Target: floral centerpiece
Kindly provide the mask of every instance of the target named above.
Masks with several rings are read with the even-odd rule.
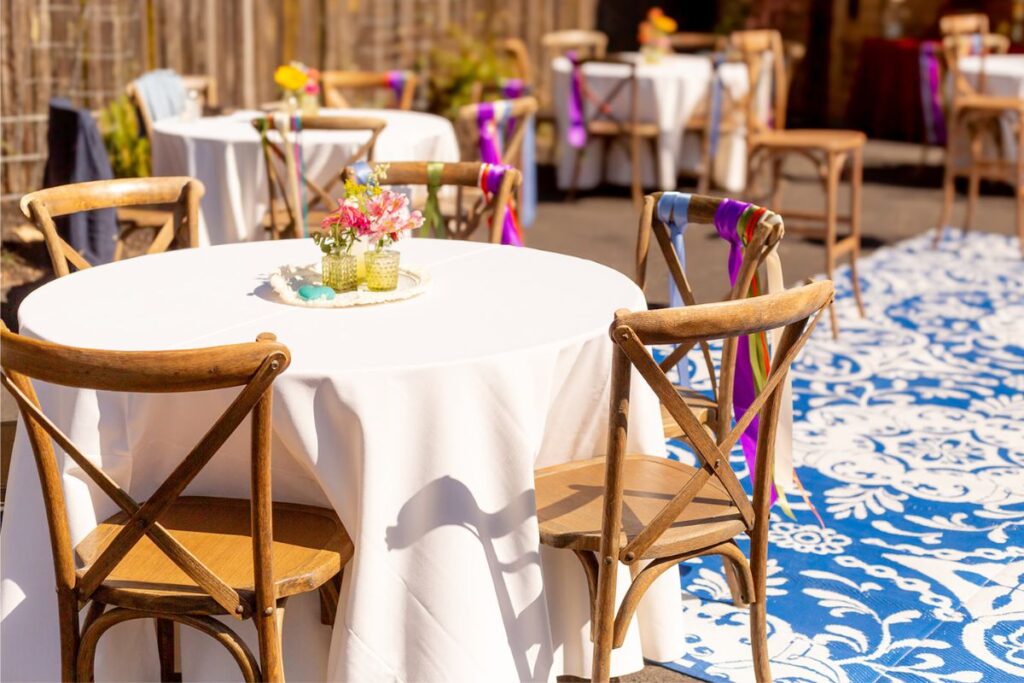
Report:
[[[314,233],[313,239],[323,252],[323,284],[337,291],[350,291],[358,286],[358,260],[349,252],[358,241],[364,240],[370,247],[364,255],[367,289],[374,291],[388,291],[397,288],[400,257],[399,252],[387,248],[409,231],[421,227],[425,219],[420,211],[410,211],[408,198],[405,194],[382,188],[381,183],[386,177],[386,165],[380,163],[370,174],[367,182],[362,183],[350,178],[345,181],[345,196],[338,200],[338,208],[322,219],[319,232]]]
[[[641,52],[648,63],[658,63],[663,56],[672,51],[669,36],[677,31],[677,24],[675,20],[665,14],[660,7],[652,7],[648,13],[646,20],[639,25],[638,40],[641,46]]]
[[[316,116],[319,108],[320,74],[318,70],[311,68],[300,62],[291,62],[276,69],[274,76],[275,83],[283,90],[287,101],[293,98],[304,116]]]

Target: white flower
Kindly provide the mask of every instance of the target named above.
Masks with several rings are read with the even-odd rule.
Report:
[[[848,537],[838,533],[831,529],[812,524],[799,524],[787,522],[778,522],[771,525],[769,531],[769,540],[780,547],[792,549],[798,552],[825,555],[843,553],[846,546],[850,545],[853,541]]]

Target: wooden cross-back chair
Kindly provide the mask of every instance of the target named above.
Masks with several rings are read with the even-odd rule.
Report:
[[[730,47],[747,65],[749,82],[754,85],[761,76],[766,52],[771,54],[774,97],[771,108],[772,119],[763,118],[757,108],[753,87],[746,101],[745,119],[747,134],[748,171],[748,195],[753,193],[754,178],[766,163],[771,173],[770,209],[787,216],[787,231],[824,240],[825,248],[825,268],[828,278],[832,280],[838,259],[845,255],[849,257],[852,288],[858,311],[863,318],[864,312],[857,269],[861,245],[861,198],[865,136],[862,131],[830,129],[785,129],[788,86],[785,69],[785,55],[781,36],[777,30],[737,31],[730,36]],[[809,160],[817,170],[823,186],[825,205],[822,213],[782,209],[783,161],[795,154]],[[844,168],[850,164],[850,208],[847,216],[838,213],[839,185]],[[833,336],[837,338],[839,329],[835,308],[830,307],[830,318]],[[840,224],[848,225],[848,232],[840,236],[837,229]]]
[[[534,473],[541,543],[572,550],[582,563],[590,591],[593,661],[591,681],[609,682],[611,651],[621,646],[638,603],[656,578],[685,559],[716,553],[727,558],[750,611],[751,637],[757,680],[770,680],[766,635],[765,589],[769,512],[776,425],[781,405],[781,389],[790,367],[833,295],[832,283],[827,281],[756,298],[653,311],[617,311],[610,330],[613,346],[607,455],[545,468]],[[723,338],[723,364],[735,363],[738,337],[782,328],[765,387],[725,437],[711,438],[646,347],[657,344],[695,344]],[[697,457],[697,468],[663,457],[626,453],[631,375],[634,368],[665,404],[682,427]],[[729,462],[730,451],[754,417],[760,418],[752,501],[747,497]],[[634,578],[616,611],[617,564],[630,565]],[[733,540],[744,533],[752,539],[749,561]]]
[[[727,36],[715,33],[687,32],[676,32],[668,36],[669,44],[676,53],[689,53],[721,50],[725,48],[727,41]]]
[[[556,148],[560,144],[561,136],[558,130],[553,101],[553,72],[551,66],[554,59],[572,52],[580,59],[595,58],[600,59],[605,57],[607,53],[608,36],[604,32],[593,30],[571,29],[545,33],[541,38],[542,54],[542,67],[537,76],[533,95],[537,97],[539,106],[538,121],[552,125]]]
[[[968,199],[963,227],[966,231],[972,227],[982,178],[1006,182],[1014,188],[1016,203],[1016,227],[1024,255],[1024,124],[1024,99],[987,94],[986,59],[989,55],[1005,54],[1009,48],[1009,40],[1002,35],[961,33],[946,36],[943,41],[943,54],[954,84],[952,101],[947,122],[947,144],[944,177],[944,194],[942,210],[935,236],[935,244],[939,242],[944,228],[951,219],[957,177],[968,176]],[[970,55],[976,57],[981,64],[973,81],[960,69],[960,60]],[[1013,121],[1011,129],[1017,152],[1015,158],[1009,158],[1003,125],[1006,120]]]
[[[506,129],[512,132],[503,139],[504,147],[500,150],[502,163],[514,166],[522,172],[522,147],[526,129],[526,123],[529,118],[536,115],[538,108],[538,101],[533,97],[521,97],[509,100],[498,100],[485,104],[470,104],[460,107],[456,122],[459,139],[463,146],[463,159],[479,159],[480,154],[479,141],[480,135],[478,122],[481,106],[493,106],[504,113],[504,119],[495,119],[495,125],[505,124]]]
[[[208,75],[178,75],[186,92],[193,91],[198,93],[204,108],[216,108],[219,104],[216,78]],[[135,108],[142,123],[145,135],[148,139],[152,139],[153,127],[154,120],[144,97],[142,97],[133,81],[126,86],[126,94]]]
[[[641,142],[646,141],[649,145],[655,179],[658,175],[658,157],[659,129],[656,122],[641,121],[639,111],[639,94],[636,70],[638,66],[636,62],[613,57],[576,60],[582,76],[583,114],[587,135],[599,139],[602,144],[601,181],[605,180],[607,173],[607,162],[611,146],[615,141],[625,144],[631,167],[631,196],[638,210],[642,203]],[[587,85],[586,72],[588,64],[610,64],[623,69],[623,74],[607,91],[602,98]],[[581,171],[583,158],[588,145],[574,150],[574,162],[569,192],[570,200],[575,197]],[[613,111],[620,98],[624,98],[626,106],[624,116]]]
[[[520,172],[510,168],[504,175],[500,186],[488,202],[479,190],[481,173],[484,164],[477,162],[442,163],[434,162],[388,162],[386,176],[381,186],[427,186],[429,182],[429,165],[436,163],[440,166],[440,187],[455,187],[456,193],[450,207],[442,207],[448,238],[466,240],[471,239],[488,217],[491,222],[487,239],[496,245],[501,243],[502,229],[510,198],[517,196],[522,181]],[[356,177],[355,168],[349,167],[341,175],[343,180]],[[378,165],[371,163],[370,168],[375,170]]]
[[[269,198],[267,224],[272,238],[291,237],[303,238],[306,224],[318,225],[323,214],[337,207],[331,191],[340,179],[340,173],[325,184],[318,183],[297,169],[294,154],[287,154],[285,146],[262,133],[273,131],[284,140],[286,124],[283,118],[271,115],[253,120],[253,125],[261,134],[261,142],[268,183]],[[354,150],[340,166],[344,168],[361,160],[373,161],[375,146],[387,124],[385,120],[369,117],[341,116],[317,116],[301,118],[302,130],[367,132],[367,139]],[[298,181],[300,175],[309,200],[303,203]]]
[[[939,21],[940,32],[942,36],[966,34],[988,34],[990,30],[990,23],[989,18],[986,14],[980,13],[966,13],[962,14],[946,15],[941,17]]]
[[[324,102],[327,107],[346,108],[356,106],[341,91],[349,91],[350,96],[356,96],[391,90],[389,83],[389,72],[347,71],[323,71],[321,75],[321,87],[324,94]],[[394,104],[388,108],[411,110],[418,82],[418,78],[414,72],[403,71],[403,86],[400,94],[394,98]]]
[[[205,191],[201,181],[187,177],[152,177],[95,181],[53,187],[26,194],[20,201],[21,211],[43,234],[54,272],[57,277],[68,275],[72,267],[77,270],[88,268],[92,265],[77,251],[60,236],[54,219],[79,212],[101,209],[159,205],[171,209],[165,212],[166,220],[156,231],[145,253],[150,254],[163,252],[171,247],[184,248],[198,246],[199,203]],[[139,230],[149,230],[149,226],[132,223],[120,230],[115,248],[114,261],[127,256],[126,241]]]
[[[652,235],[667,265],[670,275],[685,306],[693,306],[697,303],[679,256],[673,244],[670,229],[656,216],[656,208],[663,192],[646,195],[641,215],[636,250],[636,270],[635,281],[641,289],[646,289],[647,269]],[[733,399],[734,367],[726,363],[722,363],[720,376],[716,372],[709,345],[705,342],[699,342],[711,385],[712,397],[682,386],[682,377],[675,390],[705,425],[720,438],[724,436]],[[781,281],[781,270],[777,250],[785,232],[783,218],[767,210],[761,217],[743,252],[743,261],[735,283],[721,300],[736,300],[748,297],[752,283],[759,269],[771,260]],[[690,195],[687,224],[713,225],[715,213],[723,199],[699,195]],[[673,417],[667,406],[662,404],[663,427],[667,438],[679,438],[684,435],[682,428]],[[685,344],[677,347],[658,365],[666,372],[680,362],[694,346]],[[772,294],[775,287],[782,288],[782,282],[775,283],[768,277],[768,292]]]
[[[354,552],[351,541],[332,509],[271,502],[272,384],[291,362],[288,349],[266,333],[252,343],[189,350],[141,352],[86,349],[33,340],[2,328],[2,383],[18,404],[36,462],[46,510],[57,587],[62,681],[92,681],[95,649],[100,636],[116,624],[135,619],[156,619],[162,681],[181,680],[175,669],[174,621],[200,630],[224,645],[241,669],[245,681],[284,681],[280,634],[285,600],[293,595],[322,589],[336,603],[339,574]],[[42,411],[32,381],[84,390],[147,393],[185,393],[237,387],[241,391],[147,500],[136,500],[96,464],[97,454],[87,455]],[[230,437],[251,416],[251,499],[189,497],[182,494]],[[72,547],[61,474],[64,469],[53,444],[121,509]],[[227,615],[237,620],[252,619],[258,634],[258,659],[238,636],[213,615]],[[89,609],[80,627],[79,612],[83,606]]]

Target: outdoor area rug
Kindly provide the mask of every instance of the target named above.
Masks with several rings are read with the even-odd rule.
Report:
[[[859,319],[851,297],[848,270],[837,272],[837,304],[842,336],[833,342],[826,314],[794,367],[795,434],[794,457],[799,478],[825,525],[821,527],[810,507],[792,498],[795,521],[774,508],[770,534],[767,601],[772,672],[776,681],[1024,682],[1024,264],[1015,239],[984,233],[954,233],[933,251],[929,234],[880,250],[860,263],[867,318]],[[710,681],[753,681],[747,612],[732,605],[719,558],[689,561],[680,566],[686,627],[685,654],[667,667]],[[749,486],[742,454],[737,448],[731,463]],[[669,442],[673,455],[689,462],[693,458],[679,443]]]

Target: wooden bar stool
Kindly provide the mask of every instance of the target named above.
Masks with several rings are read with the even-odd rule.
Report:
[[[853,130],[813,129],[785,129],[787,91],[783,44],[780,34],[775,29],[734,32],[730,39],[731,46],[747,64],[750,83],[757,83],[769,54],[774,74],[774,100],[772,110],[773,120],[765,120],[756,109],[756,97],[748,98],[747,123],[748,165],[748,189],[762,164],[770,164],[772,183],[770,205],[773,210],[786,216],[788,233],[807,235],[825,240],[826,277],[833,279],[837,261],[842,256],[849,256],[853,294],[860,316],[865,316],[856,266],[861,246],[861,201],[863,166],[863,150],[867,139],[863,132]],[[815,164],[823,184],[825,196],[825,212],[819,213],[785,210],[781,207],[782,187],[782,164],[792,154],[803,156]],[[838,208],[838,189],[843,171],[848,163],[850,167],[850,206],[848,215],[840,215]],[[838,337],[838,320],[833,306],[830,312],[833,337]],[[849,225],[849,231],[844,235],[837,234],[839,224]]]

